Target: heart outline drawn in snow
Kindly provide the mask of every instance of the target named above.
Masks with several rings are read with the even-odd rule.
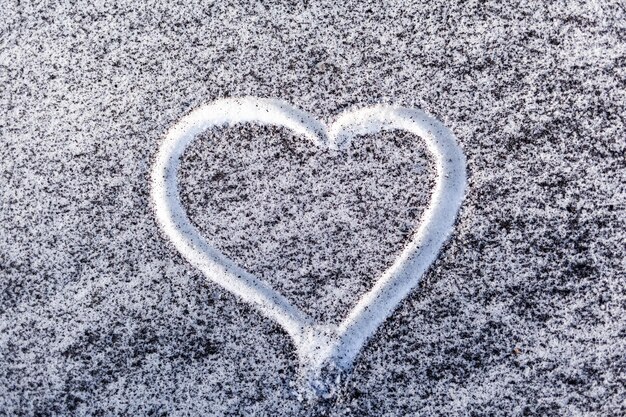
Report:
[[[438,255],[441,248],[451,233],[464,196],[466,184],[465,157],[452,132],[439,122],[417,109],[380,105],[347,112],[338,117],[334,123],[327,127],[308,114],[280,100],[245,97],[219,100],[201,107],[184,117],[169,130],[161,144],[152,169],[151,182],[151,194],[158,223],[165,234],[188,261],[203,272],[206,277],[255,307],[263,314],[279,323],[293,340],[308,381],[317,391],[326,391],[327,382],[320,380],[322,368],[348,369],[366,341],[416,285]],[[418,136],[425,141],[430,154],[435,160],[437,175],[430,203],[410,241],[388,269],[379,277],[374,285],[355,305],[344,320],[338,325],[317,324],[266,283],[240,267],[206,242],[189,220],[180,201],[177,178],[180,159],[186,148],[201,132],[213,127],[251,123],[284,127],[309,139],[318,146],[339,149],[343,148],[357,135],[371,134],[386,130],[405,130]]]

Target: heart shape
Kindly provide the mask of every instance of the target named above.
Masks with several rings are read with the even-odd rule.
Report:
[[[344,113],[328,128],[308,114],[278,100],[247,97],[235,99],[222,99],[201,107],[184,117],[169,130],[159,149],[152,171],[151,192],[157,220],[162,230],[184,257],[208,278],[257,308],[263,314],[279,323],[292,338],[302,364],[313,380],[328,366],[346,369],[351,365],[364,343],[416,285],[435,259],[451,232],[464,195],[466,181],[465,158],[453,134],[439,122],[417,109],[381,105]],[[317,324],[266,283],[240,267],[206,242],[189,220],[179,198],[177,175],[181,157],[189,143],[199,134],[209,128],[244,123],[254,123],[284,127],[309,139],[318,146],[339,149],[347,145],[354,136],[374,133],[384,130],[404,130],[419,136],[424,140],[436,164],[436,184],[428,207],[416,232],[397,258],[353,308],[348,315],[338,326]]]

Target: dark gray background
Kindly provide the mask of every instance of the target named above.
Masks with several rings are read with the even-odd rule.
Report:
[[[388,2],[226,3],[196,3],[135,1],[106,5],[4,1],[0,3],[0,415],[337,415],[623,415],[626,410],[626,290],[624,244],[626,181],[624,126],[626,17],[622,2]],[[453,237],[421,284],[367,344],[336,398],[314,404],[297,399],[297,361],[289,340],[279,327],[206,280],[177,254],[158,231],[148,200],[149,166],[164,132],[183,115],[214,98],[242,95],[281,98],[329,122],[344,109],[382,102],[419,107],[441,120],[456,134],[468,158],[469,188]]]

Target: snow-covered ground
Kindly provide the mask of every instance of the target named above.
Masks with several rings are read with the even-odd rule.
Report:
[[[626,136],[626,11],[621,2],[526,2],[515,6],[499,2],[340,2],[302,4],[129,1],[118,5],[4,2],[0,16],[0,416],[25,415],[548,415],[622,415],[626,413]],[[468,189],[452,236],[420,284],[364,347],[331,399],[303,400],[295,346],[281,327],[206,278],[181,256],[157,225],[150,195],[150,171],[167,130],[190,111],[221,97],[248,96],[280,98],[329,124],[343,111],[382,103],[421,108],[453,130],[467,158]],[[395,258],[420,223],[435,180],[434,164],[420,139],[404,131],[367,135],[344,151],[321,150],[286,129],[249,125],[208,131],[184,153],[179,173],[181,198],[191,220],[212,245],[281,292],[297,307],[318,321],[331,321],[343,317]]]

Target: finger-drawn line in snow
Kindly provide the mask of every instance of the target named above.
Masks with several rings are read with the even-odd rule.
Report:
[[[185,258],[208,278],[257,308],[263,314],[279,323],[292,338],[302,364],[313,379],[325,367],[330,365],[345,369],[350,367],[364,343],[416,285],[435,259],[451,232],[464,195],[466,183],[465,158],[452,132],[439,122],[417,109],[380,105],[347,112],[338,117],[328,128],[312,116],[280,100],[246,97],[233,99],[222,99],[203,106],[184,117],[169,130],[160,146],[151,174],[151,193],[157,220],[164,233]],[[432,196],[419,227],[393,264],[378,279],[374,285],[355,305],[344,320],[338,326],[316,323],[266,283],[240,267],[206,242],[189,220],[180,200],[177,179],[180,158],[188,145],[200,133],[212,127],[251,123],[285,127],[309,139],[318,146],[339,149],[345,147],[355,136],[374,133],[384,130],[405,130],[422,138],[435,161],[437,176]]]

